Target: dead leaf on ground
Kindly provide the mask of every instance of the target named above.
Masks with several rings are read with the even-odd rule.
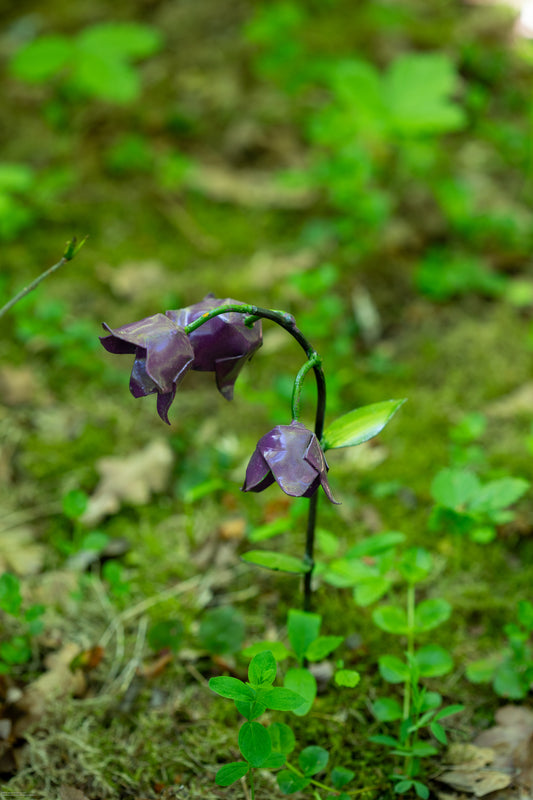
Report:
[[[458,743],[451,745],[444,759],[446,764],[453,765],[451,769],[446,770],[438,776],[438,780],[460,791],[473,794],[477,797],[481,797],[494,791],[508,787],[511,782],[511,776],[494,768],[493,763],[496,754],[492,749],[484,747],[478,747],[472,744],[465,744]]]
[[[156,440],[142,450],[126,456],[100,458],[96,466],[102,477],[93,495],[90,497],[88,507],[81,520],[86,525],[95,525],[107,515],[118,512],[122,504],[141,505],[148,503],[153,493],[162,492],[168,481],[173,461],[173,453],[168,443],[163,440]]]
[[[217,201],[227,202],[246,207],[257,208],[304,209],[310,207],[316,198],[316,190],[281,184],[276,175],[271,173],[257,170],[233,170],[221,165],[204,165],[191,169],[184,180],[189,188],[195,190]]]
[[[533,711],[520,706],[508,705],[501,708],[496,714],[496,725],[480,734],[471,744],[455,744],[450,746],[444,760],[446,765],[452,765],[437,777],[439,781],[447,784],[457,790],[474,794],[477,798],[496,791],[498,800],[514,800],[518,797],[524,800],[532,796],[533,784]]]
[[[0,572],[11,571],[22,577],[39,573],[43,566],[46,550],[44,546],[34,541],[34,534],[31,528],[24,526],[19,526],[10,530],[6,530],[0,533]]]
[[[0,370],[0,386],[2,387],[1,402],[5,405],[13,407],[28,403],[34,405],[37,401],[40,405],[46,397],[46,392],[44,392],[42,386],[38,384],[35,370],[28,366],[17,366],[5,365]]]
[[[88,800],[87,796],[83,792],[72,786],[66,785],[61,785],[59,789],[59,794],[60,800]]]
[[[67,643],[59,652],[50,654],[44,662],[48,670],[23,689],[22,698],[17,701],[16,706],[19,710],[25,712],[28,716],[24,717],[15,724],[17,734],[21,735],[28,725],[41,717],[49,703],[68,696],[81,696],[86,688],[86,680],[82,671],[78,669],[73,671],[70,666],[73,660],[80,652],[80,647],[74,643]]]
[[[490,417],[502,419],[509,419],[513,418],[518,414],[525,414],[530,415],[533,404],[533,380],[524,384],[515,390],[497,399],[484,408],[485,412]]]

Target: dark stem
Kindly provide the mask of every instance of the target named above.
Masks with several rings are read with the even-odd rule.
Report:
[[[299,394],[303,380],[308,371],[312,368],[315,374],[317,389],[317,405],[315,419],[315,434],[320,443],[323,434],[326,403],[326,385],[320,357],[307,339],[296,326],[294,317],[286,312],[258,307],[254,305],[242,304],[227,304],[207,312],[184,328],[185,333],[190,333],[212,318],[224,313],[234,312],[247,314],[244,324],[250,327],[257,321],[262,318],[270,320],[284,328],[300,345],[306,354],[308,361],[298,374],[293,397],[293,415],[295,407],[298,414]],[[304,574],[303,589],[303,607],[305,611],[311,611],[312,585],[312,575],[314,567],[314,547],[318,490],[310,499],[304,560],[309,567],[309,571]]]

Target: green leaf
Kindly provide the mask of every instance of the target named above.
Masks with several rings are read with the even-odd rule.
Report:
[[[355,773],[351,770],[342,766],[337,766],[332,769],[330,777],[332,785],[336,789],[340,789],[349,783],[355,777]]]
[[[267,730],[271,739],[272,749],[274,751],[287,755],[293,751],[295,746],[295,737],[291,727],[283,723],[275,722],[270,725]]]
[[[34,174],[31,168],[25,164],[0,162],[0,191],[11,193],[24,193],[30,190],[34,181]]]
[[[311,779],[304,776],[299,776],[287,770],[282,770],[276,777],[279,789],[284,794],[288,795],[304,789],[309,784]]]
[[[26,663],[30,660],[32,653],[28,640],[21,636],[16,636],[11,639],[0,643],[0,658],[9,664],[22,664]]]
[[[530,601],[521,600],[518,605],[518,619],[521,625],[522,625],[529,631],[533,631],[533,605]]]
[[[428,800],[430,793],[429,788],[424,784],[419,781],[414,780],[413,783],[414,788],[417,795],[422,800]]]
[[[382,734],[380,734],[369,737],[369,741],[375,743],[384,745],[390,747],[400,747],[400,742],[394,738],[390,736]]]
[[[319,636],[311,642],[306,651],[306,658],[310,661],[319,661],[324,659],[344,641],[344,637],[340,636]]]
[[[480,490],[481,486],[480,482],[476,475],[468,470],[447,468],[440,471],[433,480],[431,487],[431,493],[434,500],[439,504],[447,508],[456,510],[460,510],[465,507],[476,497]]]
[[[301,706],[305,699],[304,697],[294,691],[287,688],[278,687],[274,687],[267,690],[261,690],[259,698],[262,703],[266,704],[267,708],[274,710],[293,710],[297,709]]]
[[[286,764],[286,755],[279,753],[273,753],[262,763],[262,769],[278,769]]]
[[[288,615],[287,629],[288,637],[297,659],[301,663],[306,656],[309,647],[314,640],[318,638],[322,619],[320,615],[294,609],[290,609]]]
[[[377,720],[381,722],[389,722],[402,719],[403,715],[402,709],[398,701],[392,698],[378,698],[372,705],[372,711]]]
[[[241,556],[241,560],[267,569],[295,574],[304,574],[310,570],[310,566],[302,560],[292,556],[271,551],[252,550]]]
[[[72,40],[60,35],[51,35],[38,38],[21,48],[15,55],[10,64],[10,71],[17,78],[33,83],[40,83],[48,81],[68,64],[75,52],[75,46]]]
[[[435,737],[441,744],[446,745],[447,743],[447,738],[446,733],[444,729],[437,721],[432,721],[429,727],[432,733]]]
[[[394,785],[394,789],[395,793],[403,794],[410,790],[413,785],[413,780],[402,780]]]
[[[494,689],[497,694],[502,697],[518,700],[526,697],[529,691],[529,684],[512,664],[505,662],[497,667],[494,677],[493,684]]]
[[[505,508],[514,503],[523,496],[530,486],[529,482],[522,479],[509,477],[491,481],[482,487],[470,504],[471,511],[490,513]]]
[[[251,722],[246,722],[240,727],[238,739],[239,748],[243,756],[249,763],[252,767],[260,767],[270,755],[272,749],[270,737],[266,728],[258,722],[253,721]]]
[[[497,533],[496,529],[493,526],[485,525],[484,526],[472,528],[468,533],[469,538],[474,542],[478,544],[487,544],[495,540]]]
[[[225,787],[231,785],[248,773],[250,767],[248,763],[240,761],[238,762],[233,762],[225,765],[218,770],[215,777],[215,782],[218,786]]]
[[[325,769],[329,760],[329,753],[324,748],[317,746],[307,746],[300,754],[298,761],[300,767],[307,778],[318,773]]]
[[[255,700],[256,696],[256,691],[251,687],[236,678],[228,676],[217,676],[209,679],[209,688],[220,696],[233,700],[244,701]]]
[[[455,704],[446,707],[437,712],[434,717],[435,721],[438,721],[454,714],[459,713],[464,710],[464,706],[460,704]]]
[[[133,59],[141,59],[153,54],[161,49],[162,43],[162,37],[158,29],[134,22],[106,22],[90,26],[81,32],[78,38],[78,44],[82,49],[93,52],[107,52],[110,58],[117,60],[128,58]]]
[[[235,699],[234,702],[238,712],[249,721],[259,718],[265,712],[267,707],[265,703],[261,702],[257,699],[244,701]]]
[[[243,649],[242,653],[244,657],[251,658],[261,652],[267,651],[271,651],[276,661],[279,662],[285,659],[290,655],[290,651],[286,648],[284,644],[280,642],[270,641],[264,641],[262,642],[258,642]]]
[[[445,600],[441,598],[433,598],[423,601],[415,608],[415,628],[417,632],[425,632],[433,629],[449,619],[452,609],[450,604]]]
[[[353,670],[345,669],[340,669],[335,672],[334,680],[335,678],[335,683],[339,686],[349,688],[355,688],[359,684],[360,680],[360,675],[357,671]]]
[[[407,633],[409,629],[406,612],[402,608],[391,605],[385,605],[374,610],[372,616],[375,624],[381,629],[389,633],[403,635]]]
[[[70,86],[82,94],[116,103],[125,104],[137,99],[140,92],[140,84],[138,75],[134,68],[125,61],[120,60],[107,50],[86,50],[78,49],[69,81]]]
[[[354,410],[336,420],[327,427],[322,438],[322,446],[324,450],[358,445],[376,436],[385,426],[404,403],[406,399],[384,401],[362,407]]]
[[[440,646],[431,644],[420,648],[415,654],[415,660],[421,677],[439,677],[447,674],[453,670],[453,659],[447,650]]]
[[[406,136],[416,136],[424,134],[435,134],[458,130],[466,125],[466,117],[463,111],[451,97],[455,90],[458,78],[455,67],[448,55],[440,53],[408,53],[400,56],[394,60],[384,80],[385,100],[392,130]]]
[[[385,595],[392,585],[392,581],[384,576],[376,576],[371,578],[367,578],[356,586],[354,590],[354,598],[355,602],[358,606],[365,607],[375,602]]]
[[[278,518],[261,526],[254,528],[248,535],[248,539],[252,542],[256,542],[263,541],[290,530],[291,525],[291,521],[289,517],[284,517],[282,518]]]
[[[18,616],[22,602],[20,590],[20,581],[13,573],[5,572],[0,575],[0,609],[14,616]]]
[[[363,540],[348,550],[346,554],[346,558],[361,558],[367,556],[376,556],[395,548],[395,546],[404,542],[406,538],[405,534],[398,531],[388,531],[373,536]]]
[[[432,555],[426,549],[419,547],[414,547],[407,550],[403,553],[398,566],[398,570],[404,579],[409,583],[416,583],[426,579],[431,571],[433,563]]]
[[[386,655],[379,658],[379,670],[382,677],[389,683],[402,683],[409,679],[410,671],[408,664],[404,662],[399,658],[394,656]]]
[[[501,660],[500,654],[486,658],[477,660],[467,665],[466,670],[466,677],[473,683],[487,683],[491,681]]]
[[[241,649],[245,633],[245,625],[242,613],[231,606],[222,606],[217,608],[207,609],[202,616],[198,633],[198,639],[201,646],[210,653],[221,655],[231,653],[235,653]]]
[[[317,689],[316,679],[307,669],[290,669],[286,674],[284,681],[285,688],[289,689],[304,698],[304,702],[297,708],[292,711],[296,716],[302,716],[306,715],[312,706],[316,695]]]
[[[180,648],[183,639],[184,629],[183,623],[178,619],[169,619],[167,620],[162,620],[152,625],[148,632],[147,639],[149,645],[154,651],[159,651],[165,648],[170,648],[173,652],[177,652]]]
[[[277,671],[277,666],[275,658],[270,650],[266,650],[255,655],[250,663],[248,671],[248,677],[249,683],[258,686],[268,686],[272,685],[275,679]]]

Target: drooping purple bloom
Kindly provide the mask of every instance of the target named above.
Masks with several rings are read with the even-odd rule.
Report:
[[[108,352],[119,354],[134,354],[135,358],[130,379],[130,391],[135,398],[157,393],[157,411],[162,420],[169,424],[168,411],[174,399],[177,387],[193,364],[194,354],[192,345],[184,331],[165,315],[159,313],[141,320],[113,329],[103,322],[103,327],[111,335],[99,338]]]
[[[250,328],[244,325],[245,314],[235,312],[228,312],[216,316],[189,334],[189,338],[194,351],[194,361],[191,368],[198,371],[211,371],[215,372],[217,386],[222,395],[230,401],[233,397],[234,383],[244,365],[262,344],[262,328],[259,320]],[[226,304],[235,304],[240,302],[229,298],[218,299],[209,293],[202,301],[185,308],[166,312],[166,316],[178,326],[183,327],[193,322],[207,312]]]
[[[278,425],[260,439],[248,465],[242,491],[261,492],[275,481],[286,494],[296,497],[311,497],[321,484],[330,502],[338,504],[333,496],[327,480],[328,465],[316,435],[300,422],[293,421],[290,425]]]

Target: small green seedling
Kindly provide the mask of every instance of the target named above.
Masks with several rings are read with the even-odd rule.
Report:
[[[507,637],[508,645],[504,650],[492,656],[478,660],[468,665],[466,672],[468,679],[474,683],[491,683],[497,695],[514,700],[520,700],[527,697],[533,685],[533,649],[532,645],[533,623],[533,604],[528,601],[522,601],[518,604],[517,621],[504,626],[504,631]]]
[[[259,642],[245,649],[242,653],[249,657],[270,649],[278,661],[291,657],[297,661],[298,667],[287,670],[284,680],[284,686],[301,695],[304,701],[294,712],[297,716],[304,716],[310,711],[317,693],[317,685],[315,677],[306,667],[308,662],[318,662],[328,657],[343,641],[343,636],[320,636],[322,617],[318,614],[292,609],[288,612],[287,633],[291,648],[287,648],[280,642]],[[335,675],[336,683],[340,686],[355,687],[359,681],[359,675],[356,671],[341,669]]]
[[[42,616],[45,610],[45,606],[35,603],[24,610],[20,589],[20,580],[13,574],[5,571],[0,577],[0,615],[4,614],[16,621],[19,630],[15,636],[7,636],[0,641],[0,674],[10,673],[16,665],[28,663],[32,656],[32,638],[40,633],[43,628]]]
[[[241,650],[245,633],[245,624],[243,616],[238,610],[230,606],[225,606],[206,610],[202,617],[198,633],[198,641],[201,648],[214,655],[227,655],[236,653]]]
[[[446,529],[456,533],[468,535],[473,541],[483,544],[493,541],[497,534],[496,526],[513,521],[515,514],[509,507],[522,497],[530,487],[530,482],[520,478],[505,477],[484,483],[470,470],[459,468],[446,468],[437,474],[431,486],[431,493],[436,504],[432,512],[429,525],[431,530],[439,530]]]
[[[419,737],[419,733],[426,728],[440,744],[447,744],[447,735],[440,721],[463,709],[461,705],[442,707],[442,697],[420,685],[420,679],[447,675],[453,668],[453,661],[449,652],[442,646],[430,643],[415,648],[416,640],[448,620],[451,614],[451,605],[443,598],[427,598],[416,604],[416,586],[428,579],[433,567],[431,555],[424,548],[410,548],[403,553],[395,566],[407,585],[406,605],[382,605],[375,609],[372,616],[374,622],[382,631],[405,638],[407,646],[403,659],[395,655],[384,655],[379,658],[379,671],[384,680],[392,684],[403,684],[403,705],[395,697],[383,697],[374,702],[373,711],[378,721],[388,724],[397,723],[397,735],[380,734],[371,737],[371,741],[391,748],[391,753],[404,758],[403,772],[392,774],[395,793],[402,794],[412,790],[423,800],[429,797],[429,789],[419,778],[422,758],[436,754],[438,750],[431,741]]]

